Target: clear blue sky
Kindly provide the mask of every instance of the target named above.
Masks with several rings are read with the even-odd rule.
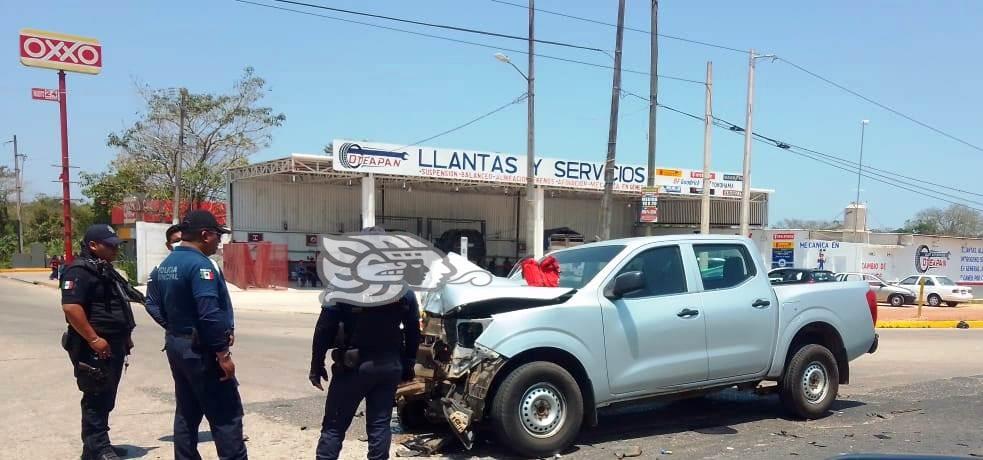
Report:
[[[57,87],[55,72],[20,66],[15,52],[17,31],[24,27],[98,37],[104,48],[104,71],[98,76],[69,74],[70,146],[74,164],[88,171],[102,170],[116,153],[104,145],[107,133],[128,127],[141,107],[134,80],[160,87],[185,86],[197,92],[226,90],[247,65],[254,66],[272,87],[266,102],[288,116],[285,125],[275,131],[273,145],[253,157],[254,162],[297,152],[317,152],[335,136],[406,144],[433,135],[507,102],[524,92],[524,82],[512,69],[491,57],[495,51],[221,0],[206,1],[98,2],[49,1],[30,3],[1,0],[0,27],[10,46],[0,79],[0,137],[18,134],[22,152],[29,155],[26,173],[28,195],[59,192],[54,165],[59,159],[57,104],[30,100],[30,87]],[[982,1],[831,2],[662,0],[659,26],[664,33],[775,53],[979,145],[983,144],[978,109],[983,103],[979,89]],[[856,159],[861,119],[871,119],[866,136],[865,163],[925,179],[918,187],[943,184],[976,191],[983,164],[982,153],[942,137],[800,73],[782,62],[760,61],[758,68],[755,131],[818,150]],[[612,71],[540,59],[537,63],[537,152],[544,156],[601,161],[606,147]],[[774,190],[771,222],[787,217],[837,219],[855,194],[856,176],[755,142],[752,185]],[[488,1],[318,0],[327,5],[521,35],[525,35],[526,11]],[[743,125],[747,56],[663,39],[660,45],[660,73],[702,80],[707,59],[714,61],[715,115]],[[525,108],[520,104],[472,126],[433,141],[430,145],[522,153],[525,149]],[[658,165],[697,168],[702,166],[702,123],[661,110],[658,122]],[[897,226],[920,208],[947,204],[865,180],[863,201],[869,202],[874,226]],[[615,29],[539,14],[537,38],[573,42],[613,50]],[[619,162],[645,164],[647,108],[641,100],[625,98],[617,148]],[[616,0],[539,0],[537,7],[615,22]],[[660,101],[697,114],[703,111],[703,89],[698,85],[664,80],[660,82]],[[740,172],[743,137],[718,129],[713,134],[713,169]],[[626,31],[624,66],[638,70],[648,68],[648,36]],[[627,25],[648,29],[648,0],[628,0]],[[539,46],[538,52],[603,63],[611,60],[600,53]],[[427,30],[432,33],[521,49],[523,42]],[[624,89],[646,95],[647,76],[624,74]],[[9,144],[1,149],[3,165],[12,163]],[[523,69],[525,56],[509,53]]]

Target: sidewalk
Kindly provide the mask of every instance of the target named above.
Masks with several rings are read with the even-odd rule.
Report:
[[[961,321],[965,321],[970,328],[983,328],[983,304],[966,304],[955,308],[949,307],[935,307],[923,306],[921,316],[918,317],[918,306],[893,307],[881,305],[878,309],[878,318],[877,327],[886,328],[953,328]]]
[[[228,285],[233,306],[237,310],[318,314],[320,310],[319,296],[321,289],[297,289],[291,288],[283,290],[254,290],[243,291],[230,284]],[[35,271],[0,271],[0,277],[27,283],[46,286],[56,289],[60,286],[57,280],[48,280],[50,271],[41,272]],[[136,287],[140,292],[145,292],[145,286]]]

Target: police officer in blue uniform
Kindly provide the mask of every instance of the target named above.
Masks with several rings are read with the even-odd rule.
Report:
[[[166,326],[165,347],[175,385],[176,408],[174,422],[174,459],[179,460],[201,460],[197,448],[199,427],[203,417],[207,418],[219,458],[223,460],[248,459],[242,431],[243,411],[230,348],[234,342],[234,326],[232,306],[223,276],[207,257],[216,253],[222,234],[229,233],[209,211],[197,210],[188,213],[181,223],[182,242],[156,269],[154,275],[155,294],[161,306],[160,312]]]
[[[135,324],[129,301],[143,302],[143,298],[116,272],[111,263],[116,259],[121,241],[109,225],[93,225],[88,228],[83,239],[80,255],[65,270],[61,279],[62,307],[69,326],[62,338],[62,344],[68,353],[73,366],[78,388],[83,394],[81,402],[82,419],[81,434],[83,445],[82,460],[115,460],[126,453],[125,449],[112,446],[109,437],[109,416],[115,405],[118,387],[124,368],[125,360],[133,346],[131,334]]]
[[[388,459],[391,439],[390,423],[397,385],[402,381],[412,380],[416,354],[420,339],[419,320],[419,308],[414,293],[408,292],[400,300],[381,306],[361,307],[339,303],[323,307],[315,328],[312,347],[312,360],[309,378],[313,386],[323,390],[321,380],[329,377],[324,365],[327,352],[332,347],[332,369],[320,437],[316,451],[317,460],[333,460],[338,458],[346,432],[362,399],[366,401],[365,417],[368,440],[368,460]],[[362,233],[382,233],[380,228],[368,228]]]

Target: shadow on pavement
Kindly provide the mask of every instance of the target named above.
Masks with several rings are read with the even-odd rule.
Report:
[[[212,436],[210,432],[198,432],[199,439],[199,443],[211,442],[213,441]],[[157,440],[164,442],[168,442],[173,443],[174,439],[173,435],[168,435],[160,438]]]
[[[601,413],[598,427],[584,429],[574,444],[578,446],[592,447],[596,444],[631,440],[655,436],[676,434],[690,431],[708,435],[732,435],[741,433],[735,426],[746,423],[778,419],[787,419],[776,395],[764,396],[730,390],[695,398],[664,402],[656,402],[624,407]],[[465,451],[458,444],[443,453],[447,458],[460,459],[479,457],[508,458],[511,453],[505,448],[497,444],[492,433],[486,432],[481,435],[473,450]],[[866,406],[863,402],[848,400],[835,400],[831,412]],[[578,451],[579,447],[575,446],[562,454],[569,455]]]
[[[127,455],[120,457],[124,459],[141,458],[147,455],[149,452],[159,448],[156,446],[147,448],[133,445],[124,444],[115,446],[121,448],[126,449],[126,454]]]

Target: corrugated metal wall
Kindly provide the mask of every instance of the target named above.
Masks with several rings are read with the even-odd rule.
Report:
[[[232,200],[233,207],[232,222],[233,229],[241,231],[276,232],[325,233],[343,231],[353,231],[360,228],[360,189],[356,186],[351,187],[312,183],[296,183],[272,181],[238,181],[233,185]],[[282,228],[285,221],[288,228]]]
[[[698,225],[700,221],[701,209],[701,201],[697,199],[677,199],[664,197],[659,199],[659,223],[666,224],[685,224]],[[711,200],[711,222],[715,225],[740,225],[740,200],[731,199],[729,200]],[[752,196],[755,201],[751,201],[750,226],[767,226],[767,213],[768,205],[766,197],[763,201],[757,201],[760,197]]]
[[[544,229],[563,227],[568,227],[582,234],[586,241],[591,241],[595,235],[600,235],[600,194],[596,197],[570,198],[554,198],[546,197],[544,208]],[[636,218],[638,204],[636,199],[632,201],[632,207],[628,207],[629,202],[622,199],[614,199],[612,207],[612,217],[611,234],[612,238],[632,237],[633,223]]]

